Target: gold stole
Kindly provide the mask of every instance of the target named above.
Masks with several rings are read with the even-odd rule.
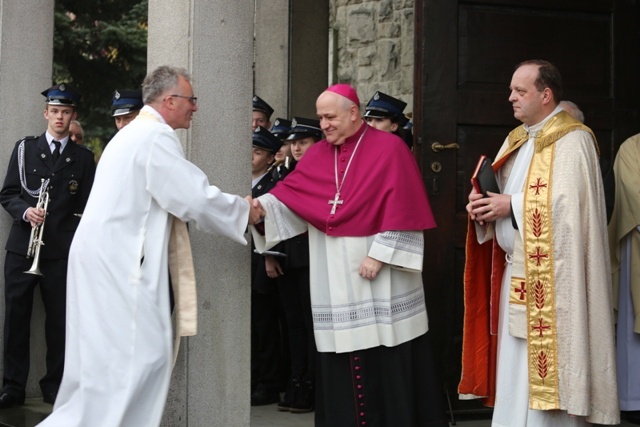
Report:
[[[175,303],[175,318],[176,328],[174,344],[173,364],[175,365],[179,351],[180,337],[185,336],[194,336],[197,332],[197,297],[195,275],[189,235],[186,224],[178,218],[172,215],[172,226],[169,243],[169,270]],[[135,119],[159,121],[153,114],[142,110]]]
[[[536,135],[534,142],[535,147],[524,189],[524,246],[525,282],[512,282],[511,301],[524,299],[526,304],[528,353],[529,395],[529,405],[531,409],[545,410],[560,409],[559,392],[557,341],[557,330],[554,271],[552,205],[552,183],[555,142],[572,131],[583,130],[589,132],[595,138],[590,129],[562,111],[550,119]],[[510,133],[509,140],[510,146],[506,153],[511,153],[529,139],[523,125]],[[518,298],[514,298],[514,293],[518,293]]]

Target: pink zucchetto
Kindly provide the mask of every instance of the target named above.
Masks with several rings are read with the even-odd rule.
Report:
[[[333,92],[342,96],[348,99],[352,102],[359,108],[360,106],[360,102],[357,94],[354,88],[347,84],[336,84],[327,88],[326,91]]]

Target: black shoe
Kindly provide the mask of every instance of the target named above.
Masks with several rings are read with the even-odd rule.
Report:
[[[290,378],[288,383],[283,397],[280,401],[277,406],[277,410],[285,412],[290,410],[294,403],[296,394],[300,386],[301,377],[298,375]]]
[[[260,406],[267,405],[279,402],[280,398],[278,391],[269,391],[259,388],[251,395],[251,406]]]
[[[640,411],[627,411],[626,414],[626,420],[631,423],[634,424],[640,425]]]
[[[20,398],[16,395],[5,392],[1,392],[0,395],[0,409],[4,409],[22,405],[24,404],[24,397]]]
[[[43,392],[43,402],[45,403],[52,404],[52,406],[55,402],[57,396],[57,392]]]
[[[310,412],[314,410],[315,394],[314,381],[310,379],[306,378],[299,383],[299,387],[296,391],[295,399],[289,410],[292,413],[305,413]]]

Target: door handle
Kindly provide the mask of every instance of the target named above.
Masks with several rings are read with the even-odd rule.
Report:
[[[431,146],[432,151],[437,152],[444,150],[458,149],[460,145],[456,143],[452,143],[444,145],[438,142],[434,142]]]

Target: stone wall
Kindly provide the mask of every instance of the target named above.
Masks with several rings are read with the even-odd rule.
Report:
[[[363,107],[374,93],[378,90],[407,102],[405,113],[411,112],[413,107],[414,30],[414,0],[330,0],[330,83],[350,83],[356,88]]]

